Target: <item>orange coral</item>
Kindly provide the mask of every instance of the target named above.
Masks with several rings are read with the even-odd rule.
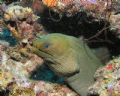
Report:
[[[44,0],[42,1],[46,6],[50,7],[54,7],[57,6],[57,1],[55,0]]]

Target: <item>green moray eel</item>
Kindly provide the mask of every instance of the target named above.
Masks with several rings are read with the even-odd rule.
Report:
[[[71,88],[75,91],[80,95],[83,96],[87,96],[88,91],[87,91],[89,86],[93,83],[94,83],[94,77],[93,77],[96,70],[96,69],[102,65],[103,65],[97,58],[83,41],[84,40],[81,40],[72,36],[65,35],[58,33],[54,33],[46,35],[40,36],[39,36],[34,40],[33,41],[32,47],[32,51],[39,56],[43,57],[46,60],[50,62],[47,65],[57,74],[61,76],[65,77],[65,80]]]

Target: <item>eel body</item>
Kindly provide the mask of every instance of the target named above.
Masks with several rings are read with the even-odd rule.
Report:
[[[86,96],[88,95],[88,91],[87,91],[89,86],[93,83],[94,83],[94,74],[97,68],[98,68],[103,65],[100,61],[92,52],[88,46],[81,40],[72,36],[65,35],[58,33],[53,33],[51,34],[50,34],[38,37],[34,40],[33,41],[32,51],[36,54],[42,57],[47,61],[49,61],[49,63],[47,64],[51,69],[52,70],[57,74],[64,77],[65,79],[65,80],[70,87],[80,95],[82,96]]]

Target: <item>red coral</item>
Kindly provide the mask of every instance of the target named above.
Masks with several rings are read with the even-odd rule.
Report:
[[[107,70],[113,70],[114,68],[113,64],[108,64],[106,67]]]

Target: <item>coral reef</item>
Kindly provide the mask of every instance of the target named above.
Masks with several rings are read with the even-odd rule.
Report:
[[[24,8],[24,7],[16,5],[12,6],[8,6],[4,11],[5,11],[4,15],[4,19],[7,21],[10,20],[14,21],[18,19],[18,20],[21,19],[19,20],[30,17],[31,18],[33,19],[31,20],[37,20],[39,17],[33,14],[33,12],[31,8],[27,7]]]
[[[110,17],[109,20],[110,20],[111,28],[110,29],[115,33],[118,38],[120,38],[120,13],[115,14],[114,12]]]
[[[120,73],[119,75],[120,71],[120,57],[117,57],[107,63],[107,65],[98,69],[96,72],[94,78],[95,76],[96,81],[94,85],[89,88],[89,90],[90,94],[94,95],[105,96],[119,96],[120,94],[120,81],[119,77],[120,79]]]
[[[5,10],[3,10],[3,16],[4,14],[3,18],[4,22],[2,22],[4,26],[10,30],[14,38],[15,37],[18,41],[22,41],[24,39],[30,40],[34,38],[35,35],[36,37],[36,34],[41,34],[45,32],[43,26],[41,24],[37,23],[37,21],[39,17],[33,13],[33,10],[29,7],[24,7],[17,5],[12,5],[10,7],[10,5],[5,8],[1,8]],[[9,23],[6,23],[7,22]]]
[[[74,15],[79,12],[85,11],[89,13],[87,14],[90,14],[95,17],[98,18],[102,18],[100,17],[105,18],[106,16],[107,14],[108,16],[109,10],[111,10],[116,9],[113,7],[117,7],[115,5],[117,1],[118,4],[118,1],[114,0],[113,1],[109,0],[102,0],[104,1],[98,0],[61,0],[63,1],[59,0],[42,0],[43,4],[50,8],[56,12],[58,12],[60,14],[64,14],[64,13],[69,16]]]
[[[2,90],[9,90],[9,96],[19,96],[17,95],[22,94],[22,96],[47,96],[55,96],[53,95],[62,96],[67,96],[68,93],[69,95],[70,96],[77,96],[77,94],[73,92],[65,86],[64,85],[60,85],[56,83],[52,83],[43,81],[37,81],[29,79],[31,72],[37,68],[37,66],[41,66],[41,65],[43,61],[41,58],[33,54],[29,53],[28,52],[29,56],[27,55],[22,55],[22,53],[20,52],[18,47],[12,48],[14,47],[10,48],[12,47],[5,48],[2,44],[0,47],[1,62],[0,66],[0,85],[1,90],[0,92],[2,92]]]
[[[91,21],[95,22],[95,25],[102,21],[110,23],[106,28],[106,23],[103,29],[92,37],[93,38],[97,36],[103,32],[103,30],[110,29],[114,35],[115,34],[118,39],[120,38],[120,1],[118,0],[0,0],[0,96],[17,96],[21,93],[21,96],[78,96],[76,93],[63,84],[51,83],[48,79],[53,82],[58,82],[63,83],[64,79],[56,76],[48,69],[50,68],[45,67],[47,71],[43,71],[44,65],[43,67],[44,59],[30,52],[30,50],[26,48],[31,42],[35,38],[39,35],[48,34],[45,30],[42,24],[40,24],[40,17],[36,14],[42,14],[45,8],[47,7],[49,11],[49,17],[47,17],[47,21],[51,23],[50,19],[54,21],[53,27],[60,22],[51,17],[51,13],[54,18],[54,13],[58,14],[62,21],[61,25],[64,26],[66,31],[69,31],[65,25],[72,29],[74,26],[77,31],[79,29],[83,31],[81,26],[79,28],[78,23],[84,26],[83,21],[87,22],[91,26]],[[99,68],[96,72],[94,77],[96,81],[93,85],[89,87],[89,95],[108,96],[120,96],[120,74],[119,76],[120,70],[120,56],[108,62],[104,67]],[[67,20],[71,22],[70,24],[62,19],[62,16],[66,16]],[[36,73],[39,70],[43,72],[39,73],[41,72]],[[72,30],[77,36],[78,34]],[[76,14],[79,14],[78,17],[76,17]],[[75,18],[78,22],[74,21]],[[38,68],[42,65],[41,69]],[[77,26],[72,25],[77,24]],[[92,26],[94,28],[97,26]],[[47,24],[49,23],[44,22]],[[62,28],[59,29],[63,30]]]

